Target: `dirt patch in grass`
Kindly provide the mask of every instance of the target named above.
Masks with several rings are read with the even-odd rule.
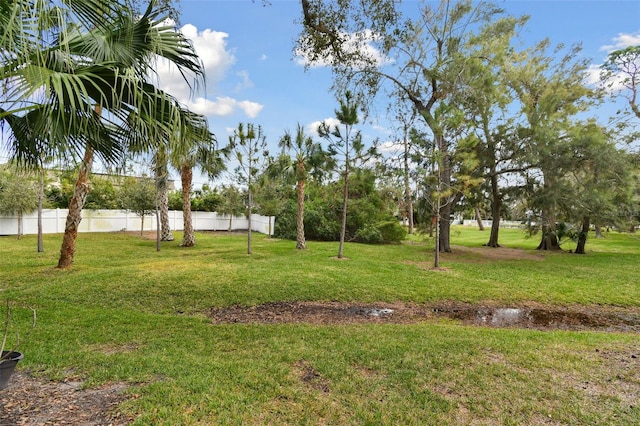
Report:
[[[34,378],[22,371],[16,371],[12,376],[9,387],[0,391],[0,425],[71,425],[96,426],[111,425],[116,426],[130,424],[133,420],[116,411],[117,406],[128,397],[122,392],[126,389],[126,384],[110,384],[90,389],[83,389],[81,381],[52,382]]]
[[[485,246],[476,247],[452,246],[453,253],[442,253],[443,260],[454,260],[459,261],[467,255],[474,261],[491,261],[514,260],[544,260],[544,255],[541,251],[536,251],[504,247],[497,247],[497,248]]]
[[[554,306],[535,303],[523,303],[515,305],[475,304],[451,301],[428,304],[388,303],[365,304],[361,303],[329,302],[274,302],[251,306],[233,306],[221,308],[211,308],[206,313],[214,324],[253,323],[262,324],[305,323],[326,325],[331,324],[387,323],[415,323],[446,318],[480,326],[524,328],[544,330],[587,330],[640,333],[640,308],[625,308],[605,306]]]

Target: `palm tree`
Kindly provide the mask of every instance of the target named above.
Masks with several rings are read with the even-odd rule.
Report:
[[[178,108],[177,102],[147,82],[152,59],[162,57],[176,64],[184,76],[192,75],[196,84],[203,75],[203,68],[191,44],[172,27],[162,23],[168,10],[151,2],[142,17],[118,0],[65,0],[61,3],[41,0],[0,0],[0,60],[0,83],[4,89],[2,120],[8,115],[41,108],[40,120],[33,124],[37,134],[51,135],[52,128],[64,135],[88,132],[85,138],[70,138],[58,148],[76,153],[85,150],[78,178],[70,205],[58,267],[71,267],[82,207],[89,189],[88,178],[95,155],[105,149],[114,160],[134,139],[148,146],[154,141],[149,135],[156,132],[170,133]],[[41,99],[34,98],[37,93],[42,93]],[[106,139],[96,135],[109,135]],[[58,140],[49,137],[49,142]]]
[[[175,168],[179,170],[181,177],[183,205],[183,220],[184,228],[181,246],[186,247],[191,247],[195,245],[195,237],[191,215],[191,192],[194,167],[198,167],[212,179],[217,177],[224,169],[224,164],[220,152],[216,150],[215,137],[208,129],[208,125],[205,117],[185,110],[183,116],[183,125],[180,131],[182,143],[170,151],[170,161]]]
[[[289,168],[295,174],[297,191],[297,220],[296,249],[305,249],[306,245],[304,229],[304,204],[305,188],[310,169],[318,167],[325,162],[323,158],[325,155],[319,143],[315,143],[310,136],[305,135],[303,126],[298,124],[296,133],[294,138],[288,132],[280,139],[279,146],[284,150],[290,151],[293,150],[295,158]]]

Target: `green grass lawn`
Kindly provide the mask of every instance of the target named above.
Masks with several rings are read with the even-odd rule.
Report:
[[[589,239],[586,255],[536,252],[537,238],[527,239],[519,230],[501,230],[501,243],[508,247],[524,249],[522,258],[495,260],[487,248],[472,251],[461,248],[441,257],[442,272],[432,270],[433,242],[416,237],[399,246],[345,245],[346,260],[336,260],[338,243],[309,242],[307,251],[295,251],[295,242],[254,236],[253,256],[246,255],[246,237],[235,235],[198,233],[196,248],[179,248],[180,235],[156,253],[154,241],[127,234],[80,234],[73,270],[55,270],[62,235],[45,235],[45,253],[36,253],[36,236],[0,237],[1,295],[15,302],[14,322],[26,329],[30,306],[37,309],[38,325],[19,348],[26,354],[19,366],[37,375],[60,380],[71,374],[83,378],[86,386],[124,380],[132,397],[118,409],[136,417],[136,424],[192,425],[197,424],[419,424],[636,424],[640,418],[640,336],[632,333],[577,332],[482,328],[442,320],[410,324],[315,325],[311,324],[212,324],[204,314],[207,308],[281,301],[412,302],[457,301],[508,304],[535,302],[554,305],[606,305],[640,309],[640,235],[610,234],[603,240]],[[473,228],[453,227],[453,246],[480,247],[489,237]]]

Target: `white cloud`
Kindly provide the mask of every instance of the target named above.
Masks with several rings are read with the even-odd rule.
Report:
[[[191,111],[207,116],[215,116],[222,117],[231,115],[240,110],[249,118],[255,118],[262,110],[264,106],[259,103],[248,100],[239,100],[226,96],[218,96],[213,99],[204,98],[202,91],[195,97],[188,84],[174,65],[165,60],[159,60],[155,70],[159,87],[175,97]],[[195,50],[203,64],[205,72],[205,77],[209,92],[214,92],[215,85],[225,78],[229,70],[235,63],[236,59],[232,50],[227,48],[227,33],[207,29],[200,31],[193,24],[185,24],[179,31],[192,42]],[[240,71],[235,74],[240,77],[240,82],[236,87],[236,91],[252,87],[254,83],[250,80],[248,71]]]
[[[379,132],[387,135],[391,135],[393,132],[393,131],[383,126],[377,125],[378,124],[374,125],[371,128]]]
[[[268,56],[267,55],[263,53],[260,58],[261,61],[264,61],[268,59]]]
[[[318,128],[323,122],[327,124],[332,131],[336,126],[338,126],[341,124],[339,120],[335,118],[328,118],[321,121],[315,121],[307,125],[307,130],[309,134],[315,137],[319,137]]]
[[[378,151],[381,153],[395,153],[399,150],[399,146],[397,142],[391,141],[385,141],[378,146]]]
[[[241,90],[252,88],[254,85],[249,76],[249,72],[245,70],[236,73],[237,76],[240,77],[241,81],[236,85],[235,90],[236,92],[243,91]]]
[[[613,40],[614,43],[610,45],[605,45],[600,48],[601,51],[611,52],[611,51],[624,48],[631,46],[636,46],[640,45],[640,31],[635,33],[619,33],[618,36],[614,37]]]
[[[601,70],[600,68],[601,64],[591,64],[586,71],[586,76],[585,83],[589,85],[598,86],[601,84],[600,75]]]
[[[237,106],[244,111],[247,116],[251,118],[254,118],[260,113],[264,106],[261,104],[251,101],[244,100],[246,101],[241,101],[237,102]]]
[[[229,34],[208,29],[201,31],[191,24],[186,24],[179,31],[191,41],[196,52],[203,64],[208,87],[212,87],[224,78],[228,70],[235,62],[235,57],[232,51],[228,50],[226,40]],[[155,69],[158,79],[158,83],[161,88],[174,96],[181,102],[186,102],[192,94],[189,85],[174,65],[165,60],[159,60]]]
[[[359,54],[366,58],[367,62],[371,62],[380,67],[394,61],[390,58],[386,57],[376,48],[374,43],[381,38],[376,35],[370,30],[366,30],[362,32],[349,34],[345,33],[342,34],[343,40],[342,46],[347,53],[359,52]],[[299,65],[311,67],[320,67],[331,66],[335,59],[333,55],[329,55],[325,58],[316,61],[312,61],[307,52],[298,48],[295,52],[295,62]],[[358,67],[357,62],[353,67]]]
[[[214,100],[211,100],[200,97],[200,98],[186,102],[186,106],[190,111],[207,116],[217,116],[221,117],[228,116],[235,113],[237,110],[241,110],[250,118],[254,118],[260,113],[264,106],[261,104],[247,100],[239,101],[230,97],[218,97]]]
[[[615,50],[622,49],[631,46],[636,46],[640,45],[640,32],[635,33],[620,33],[615,37],[613,39],[613,44],[605,45],[599,48],[602,51],[609,53]],[[602,64],[591,64],[587,70],[586,74],[586,83],[594,86],[603,87],[600,77]],[[621,74],[611,76],[608,80],[606,89],[609,93],[613,93],[625,90],[624,81],[628,76]]]

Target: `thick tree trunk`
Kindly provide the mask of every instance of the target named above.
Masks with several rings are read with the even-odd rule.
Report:
[[[480,231],[484,231],[485,230],[480,211],[479,207],[476,205],[474,209],[475,217],[478,226],[478,230]]]
[[[412,234],[414,229],[413,214],[413,207],[412,196],[409,177],[409,147],[408,145],[407,130],[405,126],[404,139],[404,159],[403,157],[404,165],[404,195],[405,199],[406,213],[408,220],[408,234]]]
[[[540,242],[536,250],[560,250],[560,246],[558,241],[556,232],[555,227],[555,223],[552,227],[551,223],[543,224],[542,229],[542,237]]]
[[[541,240],[537,248],[539,250],[561,250],[556,231],[556,226],[555,205],[552,203],[542,211],[542,230]],[[552,172],[545,172],[543,169],[544,185],[545,192],[549,192],[554,186],[554,180],[548,176],[553,176]]]
[[[184,229],[183,234],[183,238],[181,246],[186,247],[193,247],[195,244],[195,236],[192,222],[191,207],[191,201],[190,196],[192,183],[193,171],[190,166],[182,165],[181,170],[182,196],[183,206],[183,225]]]
[[[575,253],[578,254],[585,254],[585,247],[587,239],[589,229],[590,225],[590,219],[588,216],[584,216],[582,222],[582,228],[579,234],[576,248]]]
[[[73,195],[69,204],[68,212],[58,266],[57,267],[62,269],[71,267],[73,263],[77,240],[78,228],[82,218],[82,210],[88,193],[90,189],[89,176],[92,166],[94,152],[92,148],[87,147],[79,169],[79,174],[75,186]]]
[[[304,227],[304,204],[305,182],[304,180],[299,180],[297,184],[297,229],[296,244],[296,248],[301,250],[306,249],[306,245]]]
[[[602,231],[602,227],[598,225],[595,225],[595,237],[596,239],[600,239],[603,238]]]
[[[439,252],[446,252],[450,253],[452,251],[450,245],[450,224],[451,206],[447,204],[441,208],[440,226],[439,233]]]
[[[166,163],[163,164],[163,159],[156,158],[155,176],[156,180],[157,200],[157,205],[159,210],[160,216],[161,241],[173,241],[174,238],[170,228],[168,210],[168,169]]]
[[[501,208],[502,198],[499,190],[497,174],[492,169],[491,182],[492,199],[491,202],[492,222],[490,238],[486,246],[493,247],[500,247],[498,242],[499,234],[499,230],[501,215]]]
[[[440,252],[451,252],[450,241],[450,228],[451,216],[453,209],[453,196],[449,195],[446,203],[441,207],[440,216],[439,248]],[[448,151],[448,148],[443,136],[441,134],[437,139],[437,143],[440,151],[442,154],[442,164],[440,165],[441,169],[439,174],[440,184],[443,185],[448,192],[451,187],[451,176],[452,172],[451,167],[451,157]]]

